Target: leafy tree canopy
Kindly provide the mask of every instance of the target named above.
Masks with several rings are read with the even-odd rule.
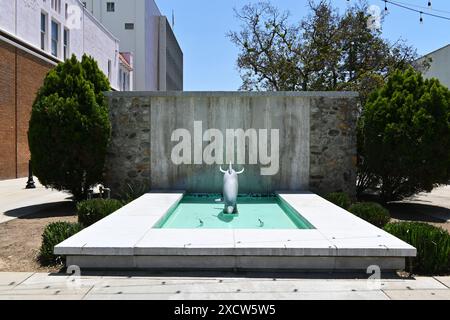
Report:
[[[93,58],[84,55],[81,62],[74,56],[57,66],[48,73],[33,105],[28,134],[29,144],[34,173],[44,186],[69,191],[78,199],[85,197],[87,190],[94,185],[101,182],[106,151],[111,131],[106,102],[102,92],[110,90],[109,82]]]
[[[404,69],[415,61],[417,57],[416,51],[401,40],[391,43],[381,37],[381,30],[369,27],[368,4],[362,1],[351,6],[343,13],[332,7],[330,1],[309,1],[310,14],[298,23],[290,23],[290,12],[281,12],[269,2],[245,5],[241,10],[235,10],[236,16],[242,23],[241,30],[229,32],[228,36],[240,50],[237,62],[243,81],[241,90],[296,91],[314,90],[319,91],[342,90],[354,90],[360,92],[363,102],[371,91],[381,86],[389,72],[396,69]],[[428,62],[425,60],[422,67],[426,67]]]
[[[422,191],[431,191],[436,185],[448,183],[450,179],[450,91],[436,79],[424,79],[420,73],[410,68],[405,71],[394,71],[383,87],[376,91],[369,97],[364,109],[359,126],[360,131],[359,152],[361,156],[360,177],[368,177],[366,181],[371,181],[372,185],[380,185],[381,195],[385,201],[398,200]]]

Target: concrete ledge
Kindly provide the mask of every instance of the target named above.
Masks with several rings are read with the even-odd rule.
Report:
[[[355,257],[314,257],[304,256],[302,257],[254,256],[170,256],[69,256],[67,259],[67,265],[76,265],[83,269],[116,270],[143,269],[163,271],[172,270],[203,270],[201,271],[214,270],[255,271],[267,271],[271,270],[280,271],[357,271],[365,270],[370,266],[374,265],[379,266],[383,272],[399,270],[405,268],[405,259],[396,257],[367,257],[363,258]]]
[[[410,245],[312,193],[305,192],[296,194],[279,194],[278,196],[312,224],[316,229],[275,230],[237,229],[156,229],[152,227],[161,219],[182,199],[183,193],[147,194],[55,247],[55,254],[68,256],[68,263],[78,265],[83,268],[104,269],[210,269],[338,270],[364,270],[372,264],[387,270],[404,269],[405,257],[415,257],[416,249]]]
[[[357,92],[349,91],[307,91],[293,92],[291,91],[265,92],[218,91],[140,91],[132,91],[126,92],[122,91],[120,92],[104,92],[105,96],[113,98],[138,97],[231,97],[304,97],[317,97],[340,98],[352,98],[360,96]]]

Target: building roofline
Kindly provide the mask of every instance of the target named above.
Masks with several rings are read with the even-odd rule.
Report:
[[[123,54],[121,51],[119,54],[119,59],[122,64],[130,71],[133,71],[133,66],[131,66],[131,65],[123,55]]]
[[[423,58],[436,53],[437,52],[447,48],[448,47],[450,47],[450,43],[442,47],[430,52],[430,53],[425,54],[418,59],[419,60]]]
[[[34,56],[43,60],[48,63],[56,66],[59,63],[63,61],[58,58],[53,56],[37,47],[34,46],[12,34],[0,28],[0,40],[1,40],[28,53]]]
[[[100,28],[112,39],[119,43],[119,39],[112,34],[112,32],[107,29],[106,26],[105,26],[84,6],[82,1],[80,0],[76,0],[81,8],[82,8],[83,12],[89,16],[99,28]]]

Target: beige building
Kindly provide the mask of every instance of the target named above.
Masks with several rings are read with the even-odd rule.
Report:
[[[429,69],[423,73],[426,78],[435,78],[439,79],[442,84],[450,88],[450,44],[447,45],[430,53],[425,55],[417,61],[419,62],[426,58],[431,58],[431,64]]]

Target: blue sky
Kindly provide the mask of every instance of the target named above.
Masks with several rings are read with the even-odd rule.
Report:
[[[233,91],[239,88],[241,81],[236,65],[238,50],[226,37],[226,33],[231,30],[239,30],[240,23],[234,16],[233,8],[241,8],[244,4],[259,2],[254,0],[156,0],[161,11],[171,19],[173,9],[175,13],[175,33],[184,53],[184,79],[186,91],[212,91],[216,90]],[[425,54],[450,43],[450,21],[424,16],[424,24],[419,24],[419,14],[395,7],[388,4],[389,14],[385,19],[383,25],[383,37],[393,41],[401,37],[417,48],[419,54]],[[271,0],[280,10],[290,10],[292,21],[297,21],[308,13],[306,6],[308,0]],[[447,11],[448,13],[434,11],[434,13],[450,17],[450,0],[432,0],[432,9]],[[428,0],[398,0],[397,2],[406,3],[412,6],[427,6]],[[333,0],[333,4],[341,10],[345,10],[348,0]],[[377,5],[384,11],[384,0],[368,0],[369,4]]]

